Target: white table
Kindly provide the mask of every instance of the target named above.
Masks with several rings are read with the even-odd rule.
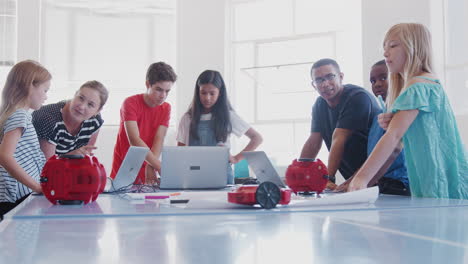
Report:
[[[0,223],[0,263],[148,263],[468,263],[468,200],[422,199],[381,195],[374,205],[323,206],[319,208],[278,208],[273,210],[255,209],[225,209],[187,210],[180,206],[159,205],[155,203],[134,204],[113,195],[100,195],[95,203],[84,206],[53,206],[42,196],[34,196],[5,216],[5,220]]]

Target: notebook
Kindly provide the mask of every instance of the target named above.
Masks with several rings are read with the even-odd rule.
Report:
[[[250,151],[248,152],[243,152],[242,154],[247,161],[248,164],[254,172],[257,178],[260,183],[268,181],[275,183],[278,187],[282,188],[286,187],[283,181],[280,177],[275,169],[264,151]]]
[[[174,147],[168,146],[162,148],[161,177],[160,189],[218,189],[225,188],[227,184],[227,171],[229,159],[229,150],[227,147],[213,146],[194,146]]]
[[[135,180],[138,174],[147,154],[149,150],[147,147],[130,146],[124,159],[113,181],[109,188],[110,191],[115,191],[120,189],[123,187],[131,185]]]

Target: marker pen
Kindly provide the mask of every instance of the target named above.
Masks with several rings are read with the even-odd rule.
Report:
[[[165,199],[170,198],[170,196],[164,195],[160,196],[154,195],[148,195],[144,197],[146,198],[144,199]]]

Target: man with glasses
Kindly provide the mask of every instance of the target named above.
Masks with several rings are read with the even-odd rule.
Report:
[[[344,76],[337,62],[331,59],[325,58],[314,63],[311,69],[312,84],[315,90],[319,93],[320,97],[316,101],[312,109],[312,114],[311,133],[303,147],[301,154],[301,158],[308,158],[315,159],[322,146],[322,141],[324,141],[329,151],[328,165],[328,169],[331,182],[326,186],[334,190],[335,175],[338,169],[345,179],[349,179],[359,168],[365,161],[367,157],[367,144],[369,131],[375,116],[379,113],[380,109],[374,97],[362,87],[350,84],[343,85],[342,81]]]

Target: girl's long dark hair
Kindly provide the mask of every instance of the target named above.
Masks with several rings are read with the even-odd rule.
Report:
[[[232,108],[227,96],[227,93],[225,83],[221,75],[218,71],[210,70],[206,70],[200,74],[196,82],[194,94],[192,102],[188,111],[188,113],[191,119],[190,128],[190,135],[196,139],[199,139],[198,130],[198,125],[200,121],[200,117],[203,111],[203,106],[200,100],[200,85],[211,84],[219,89],[219,96],[211,111],[213,123],[213,129],[215,133],[216,140],[219,142],[225,142],[228,136],[232,131],[230,116],[230,112]]]

